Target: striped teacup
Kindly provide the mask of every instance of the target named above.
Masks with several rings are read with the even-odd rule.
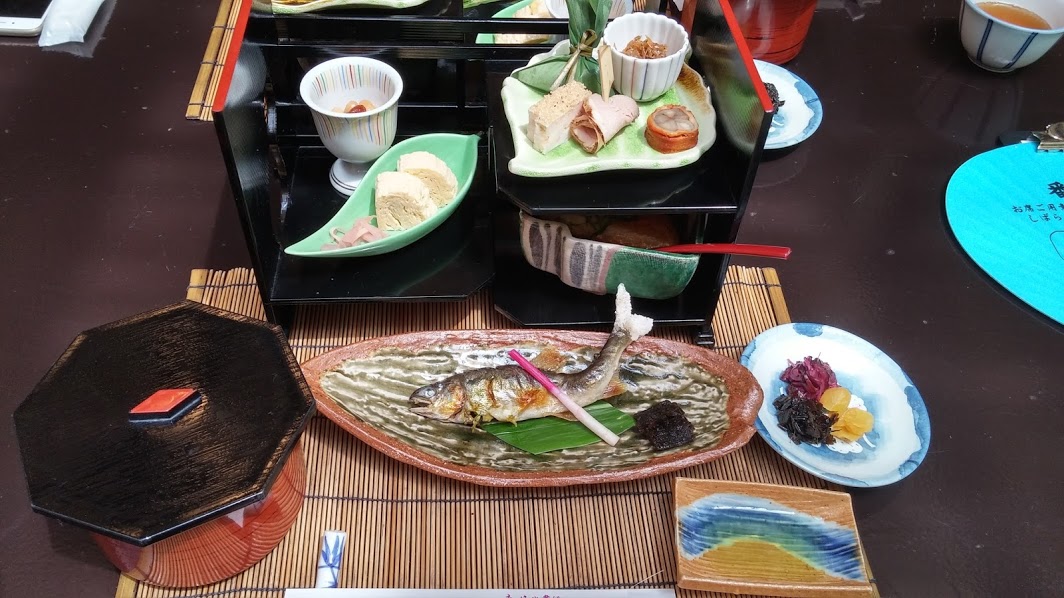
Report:
[[[306,73],[300,82],[300,94],[304,102],[310,107],[316,128],[325,146],[338,158],[347,162],[363,163],[372,161],[379,157],[392,145],[396,132],[398,101],[403,89],[402,78],[394,68],[380,61],[364,57],[342,57],[323,62]],[[345,113],[344,108],[350,101],[359,102],[369,101],[374,108],[358,113]]]

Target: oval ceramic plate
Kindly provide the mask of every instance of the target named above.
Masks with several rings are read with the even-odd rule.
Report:
[[[285,248],[285,253],[302,257],[317,257],[324,258],[373,256],[398,250],[420,239],[439,226],[454,212],[469,190],[477,167],[478,136],[443,133],[416,136],[396,144],[373,163],[364,178],[367,183],[361,184],[332,219],[315,232],[298,242]],[[322,246],[333,241],[329,233],[333,228],[348,230],[358,218],[375,215],[374,192],[375,188],[372,183],[381,172],[394,171],[400,156],[415,151],[428,151],[443,160],[454,173],[458,182],[458,189],[454,199],[426,221],[407,230],[388,232],[385,238],[356,246],[336,249],[322,250]]]
[[[543,97],[542,93],[511,76],[504,79],[501,95],[505,114],[511,129],[516,156],[507,164],[510,172],[519,176],[534,177],[553,177],[575,175],[602,171],[634,169],[668,169],[682,167],[696,162],[714,143],[716,136],[716,115],[710,99],[710,91],[703,83],[701,76],[685,64],[674,87],[656,100],[639,104],[640,115],[619,133],[595,155],[587,154],[571,138],[545,155],[534,149],[526,135],[529,108]],[[648,145],[644,136],[645,123],[649,114],[662,105],[679,103],[685,106],[694,114],[699,125],[699,138],[696,147],[670,154],[659,153]],[[556,45],[550,52],[534,56],[528,64],[533,64],[552,56],[568,54],[569,41],[565,40]]]
[[[756,59],[755,64],[763,83],[771,83],[776,87],[780,99],[784,103],[773,117],[765,147],[766,150],[779,149],[793,146],[809,138],[819,126],[823,118],[823,108],[817,95],[806,82],[783,67]]]
[[[479,429],[425,418],[409,410],[408,397],[416,388],[442,379],[458,371],[511,363],[505,352],[514,347],[531,357],[549,345],[566,355],[570,368],[581,369],[606,341],[605,333],[537,330],[480,330],[476,331],[423,332],[374,339],[337,349],[313,359],[302,366],[321,413],[371,446],[396,459],[441,476],[489,486],[560,486],[629,480],[661,474],[715,459],[746,444],[754,433],[753,423],[762,400],[761,389],[752,375],[737,362],[707,349],[657,338],[643,338],[628,349],[622,364],[622,378],[628,382],[630,391],[610,400],[619,409],[633,414],[666,397],[680,404],[694,425],[696,437],[692,444],[657,453],[631,429],[623,434],[616,448],[602,443],[536,455],[513,448]]]
[[[903,479],[922,462],[930,443],[930,426],[925,405],[913,382],[890,357],[863,339],[842,330],[818,324],[797,323],[778,326],[761,333],[748,345],[741,358],[759,382],[766,398],[760,409],[756,425],[759,433],[771,447],[797,466],[818,477],[847,486],[870,487],[887,485]],[[831,366],[840,384],[862,400],[866,409],[874,416],[873,430],[854,443],[840,441],[833,445],[795,444],[778,425],[773,401],[783,393],[786,385],[779,378],[788,363],[800,360],[807,356],[819,357]]]

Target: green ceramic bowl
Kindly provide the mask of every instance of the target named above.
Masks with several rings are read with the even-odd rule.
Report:
[[[679,295],[691,280],[699,264],[699,254],[677,254],[637,248],[575,237],[567,225],[559,222],[538,219],[521,212],[520,219],[522,251],[527,262],[534,267],[556,275],[566,285],[596,294],[614,294],[621,283],[632,296],[649,299],[667,299]]]
[[[285,253],[302,257],[325,258],[374,256],[398,250],[420,239],[436,228],[455,212],[470,188],[477,166],[479,137],[475,135],[465,135],[445,133],[436,133],[414,137],[396,144],[375,161],[368,171],[364,179],[366,183],[359,186],[334,217],[318,230],[295,244],[285,248]],[[328,231],[334,228],[349,229],[357,219],[375,215],[374,187],[372,183],[379,173],[396,170],[398,160],[401,155],[417,151],[426,151],[434,154],[446,163],[458,179],[458,190],[454,199],[432,217],[418,225],[407,230],[390,232],[384,239],[346,248],[322,250],[322,246],[333,241]]]

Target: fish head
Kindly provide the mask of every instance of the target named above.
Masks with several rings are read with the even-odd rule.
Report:
[[[465,423],[466,415],[464,411],[465,394],[461,385],[452,380],[449,379],[420,387],[411,394],[409,401],[411,411],[419,415],[433,419],[448,421],[455,421]]]

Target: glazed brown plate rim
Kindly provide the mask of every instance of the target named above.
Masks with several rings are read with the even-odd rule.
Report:
[[[680,356],[722,378],[728,390],[729,428],[717,444],[710,448],[682,451],[651,458],[640,464],[609,470],[575,469],[570,470],[502,471],[478,465],[460,465],[426,453],[361,420],[329,396],[321,386],[321,376],[344,361],[370,356],[385,348],[411,349],[444,344],[455,346],[469,345],[470,349],[509,348],[522,344],[550,344],[561,350],[602,346],[608,334],[599,332],[524,329],[460,330],[417,332],[370,339],[334,349],[315,357],[303,364],[304,373],[321,413],[329,419],[370,446],[394,459],[441,476],[486,486],[509,487],[543,487],[628,481],[663,474],[711,461],[744,446],[756,434],[754,423],[763,399],[761,387],[751,373],[735,360],[705,348],[685,343],[647,336],[630,346],[625,355],[633,355],[645,352]]]

